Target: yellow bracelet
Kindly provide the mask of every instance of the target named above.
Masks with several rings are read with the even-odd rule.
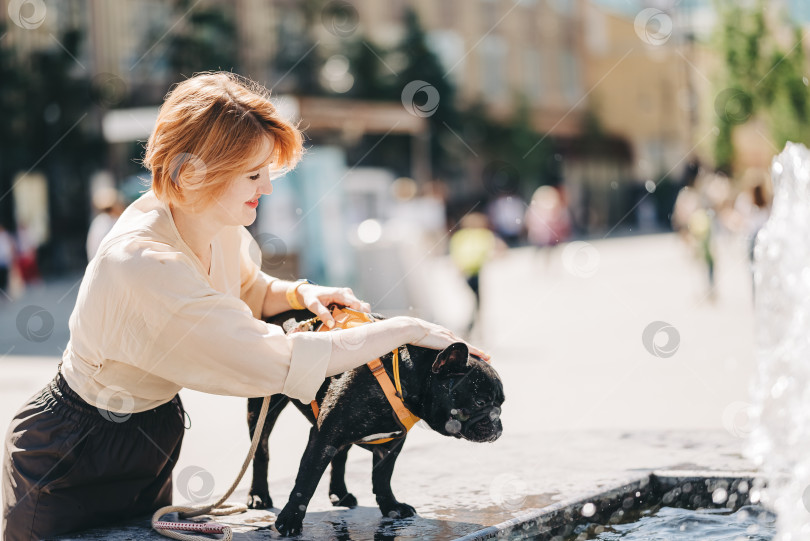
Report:
[[[291,308],[297,310],[302,310],[307,308],[299,302],[297,296],[297,289],[303,284],[307,283],[312,284],[312,282],[308,280],[304,279],[300,279],[290,285],[287,289],[286,294],[286,298]]]

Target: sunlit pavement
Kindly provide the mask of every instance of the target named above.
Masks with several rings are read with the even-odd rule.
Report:
[[[706,296],[705,273],[675,235],[658,235],[560,246],[549,255],[526,248],[512,250],[490,264],[482,274],[483,324],[474,331],[474,342],[490,352],[504,382],[507,399],[503,411],[504,435],[494,444],[477,444],[449,439],[417,426],[410,434],[393,476],[396,497],[416,507],[421,517],[400,521],[383,520],[376,506],[370,483],[371,456],[361,449],[351,451],[347,468],[347,484],[359,501],[358,509],[331,508],[324,477],[309,507],[303,539],[450,539],[511,518],[517,513],[615,484],[629,476],[660,468],[752,469],[740,452],[748,429],[745,411],[749,380],[753,372],[753,321],[750,278],[744,245],[731,239],[721,245],[717,255],[717,293],[713,301]],[[208,471],[186,486],[175,486],[175,501],[207,502],[228,488],[249,446],[243,399],[207,395],[185,390],[182,394],[192,421],[175,474],[195,465]],[[283,413],[271,438],[270,486],[276,507],[286,503],[307,438],[308,425],[291,407]],[[17,407],[52,377],[58,357],[22,357],[14,352],[0,360],[0,422],[5,426]],[[432,284],[437,302],[450,303],[460,288],[446,261],[433,261],[434,269],[445,269]],[[162,538],[146,531],[142,520],[125,529],[101,530],[64,538]],[[229,520],[254,527],[268,522],[267,512],[252,511]],[[0,307],[3,351],[7,351],[8,321],[14,321],[14,305]],[[265,530],[240,534],[234,538],[253,539],[279,537]],[[243,501],[249,482],[249,473],[232,500]],[[75,291],[63,301],[73,306]]]

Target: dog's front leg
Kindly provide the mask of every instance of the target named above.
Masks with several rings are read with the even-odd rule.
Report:
[[[383,515],[392,518],[406,518],[416,514],[416,510],[411,506],[396,499],[391,488],[391,479],[396,461],[405,438],[397,439],[381,444],[375,445],[373,451],[372,483],[377,502]]]
[[[339,451],[335,455],[331,462],[330,488],[329,489],[330,500],[333,506],[337,506],[356,507],[358,503],[356,497],[348,491],[345,482],[345,467],[349,450],[351,446],[350,444]]]
[[[335,454],[335,447],[328,445],[327,438],[323,437],[316,427],[311,427],[309,441],[302,457],[296,481],[287,503],[275,521],[275,527],[282,536],[294,536],[301,533],[303,521],[308,504],[323,473]]]

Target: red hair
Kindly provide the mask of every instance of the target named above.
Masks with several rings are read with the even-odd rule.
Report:
[[[155,128],[148,140],[143,165],[152,172],[152,188],[157,197],[163,201],[195,211],[206,208],[223,194],[234,176],[273,162],[273,168],[282,171],[292,169],[299,161],[303,152],[303,138],[298,128],[282,118],[269,99],[269,91],[261,85],[229,72],[208,72],[197,74],[174,87],[167,95],[160,109]],[[255,163],[257,153],[269,136],[272,150],[262,164]]]

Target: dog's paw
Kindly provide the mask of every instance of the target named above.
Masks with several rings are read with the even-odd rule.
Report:
[[[341,496],[337,494],[330,494],[330,500],[333,506],[343,506],[351,508],[355,507],[359,504],[356,498],[353,494],[347,492]]]
[[[288,503],[277,517],[274,525],[276,530],[283,536],[297,536],[302,532],[303,520],[305,513],[305,506],[300,507],[304,507],[303,511],[294,508]]]
[[[247,507],[251,509],[265,509],[273,507],[272,500],[268,492],[261,492],[259,493],[249,493],[247,501]]]
[[[383,515],[392,519],[407,518],[416,515],[416,511],[415,508],[405,503],[400,502],[393,500],[395,501],[380,504],[380,509]]]

